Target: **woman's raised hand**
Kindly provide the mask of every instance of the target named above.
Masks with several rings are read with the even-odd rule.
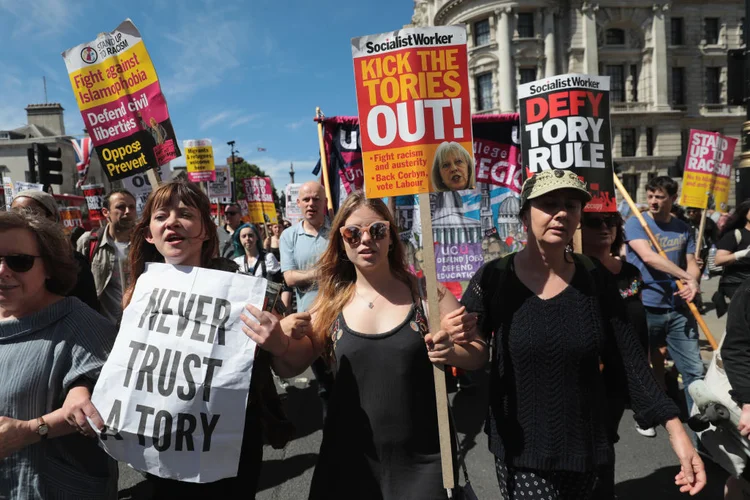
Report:
[[[477,326],[477,313],[467,313],[465,305],[443,316],[441,323],[441,330],[447,332],[453,342],[460,344],[470,343],[476,339],[478,333]]]
[[[279,320],[272,314],[265,311],[261,311],[248,303],[244,309],[254,317],[249,317],[243,312],[239,317],[245,325],[241,328],[245,334],[257,343],[256,344],[276,357],[281,357],[285,355],[289,347],[291,341],[290,337],[285,334]]]

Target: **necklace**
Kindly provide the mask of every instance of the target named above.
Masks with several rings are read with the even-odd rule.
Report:
[[[378,294],[372,301],[368,301],[361,295],[359,293],[355,287],[355,294],[360,297],[363,301],[367,302],[367,304],[370,309],[374,309],[374,302],[382,295]]]

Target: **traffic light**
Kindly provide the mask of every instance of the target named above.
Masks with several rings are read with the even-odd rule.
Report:
[[[52,184],[60,185],[63,183],[62,168],[62,163],[61,159],[62,153],[61,148],[48,148],[45,144],[33,144],[36,150],[39,175],[39,183],[43,184],[46,188]]]

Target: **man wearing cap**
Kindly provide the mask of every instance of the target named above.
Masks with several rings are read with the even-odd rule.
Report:
[[[677,197],[678,184],[668,176],[659,176],[649,181],[646,187],[648,204],[648,211],[643,214],[649,228],[659,242],[667,258],[660,256],[652,247],[648,235],[635,217],[630,218],[625,224],[625,236],[627,244],[627,260],[638,268],[644,280],[642,299],[647,315],[651,360],[657,380],[664,387],[664,359],[667,347],[677,369],[682,375],[688,413],[694,403],[687,389],[692,382],[703,378],[704,372],[698,341],[699,337],[696,323],[686,304],[694,299],[699,290],[700,270],[695,259],[696,246],[694,233],[690,226],[670,213]],[[676,291],[675,280],[680,280],[685,285],[681,291]],[[656,434],[651,430],[639,430],[641,434],[651,437]]]
[[[23,191],[12,200],[11,208],[15,210],[26,210],[47,218],[57,223],[60,223],[60,217],[57,203],[53,196],[45,192],[39,191]],[[94,279],[88,264],[88,260],[77,252],[73,252],[74,257],[79,266],[77,280],[75,287],[67,295],[76,297],[99,313],[100,307],[95,286]]]
[[[240,206],[236,204],[229,204],[225,209],[224,214],[225,224],[217,228],[217,233],[219,240],[219,256],[231,259],[234,257],[234,247],[232,243],[232,236],[234,232],[242,223],[242,218]]]
[[[108,223],[95,232],[85,232],[76,243],[77,251],[86,257],[90,263],[100,303],[100,311],[103,316],[119,327],[122,314],[122,296],[129,283],[128,257],[131,235],[137,219],[136,202],[135,198],[128,190],[118,189],[110,192],[104,198],[101,211]]]

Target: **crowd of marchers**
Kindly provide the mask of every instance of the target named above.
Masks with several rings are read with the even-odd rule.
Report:
[[[695,230],[672,212],[678,185],[668,176],[649,181],[643,224],[633,217],[625,222],[619,213],[589,213],[582,210],[591,197],[585,184],[572,172],[544,171],[523,183],[518,216],[525,229],[527,244],[521,251],[484,263],[459,298],[439,284],[439,329],[429,329],[425,283],[410,272],[396,222],[384,202],[356,191],[345,199],[332,219],[327,216],[325,189],[314,181],[302,185],[297,202],[304,218],[296,224],[243,224],[239,205],[227,205],[219,228],[212,219],[209,199],[196,185],[179,180],[154,189],[139,217],[133,195],[123,189],[107,193],[102,210],[107,222],[95,231],[65,235],[53,196],[28,190],[14,198],[11,211],[0,212],[0,450],[0,499],[117,499],[117,464],[99,448],[93,427],[105,426],[90,397],[138,281],[149,261],[255,275],[280,284],[282,308],[271,313],[247,305],[241,318],[243,332],[257,344],[236,477],[202,484],[146,475],[156,498],[254,498],[262,468],[264,442],[280,448],[295,437],[273,378],[290,379],[312,366],[324,411],[323,437],[309,492],[309,499],[448,499],[443,486],[433,363],[490,373],[486,430],[498,480],[500,499],[614,499],[616,434],[626,407],[633,409],[639,433],[654,435],[658,426],[664,426],[680,467],[674,482],[679,491],[693,495],[705,488],[707,477],[694,434],[683,426],[677,404],[665,393],[664,366],[668,356],[682,376],[688,408],[693,404],[687,386],[704,376],[696,324],[686,305],[697,297],[703,261],[695,258]],[[750,433],[750,215],[750,202],[743,202],[716,236],[715,266],[725,266],[720,299],[730,300],[724,362],[742,412],[741,433]],[[665,258],[652,248],[644,224],[662,241]],[[572,252],[573,235],[582,230],[583,254]]]

